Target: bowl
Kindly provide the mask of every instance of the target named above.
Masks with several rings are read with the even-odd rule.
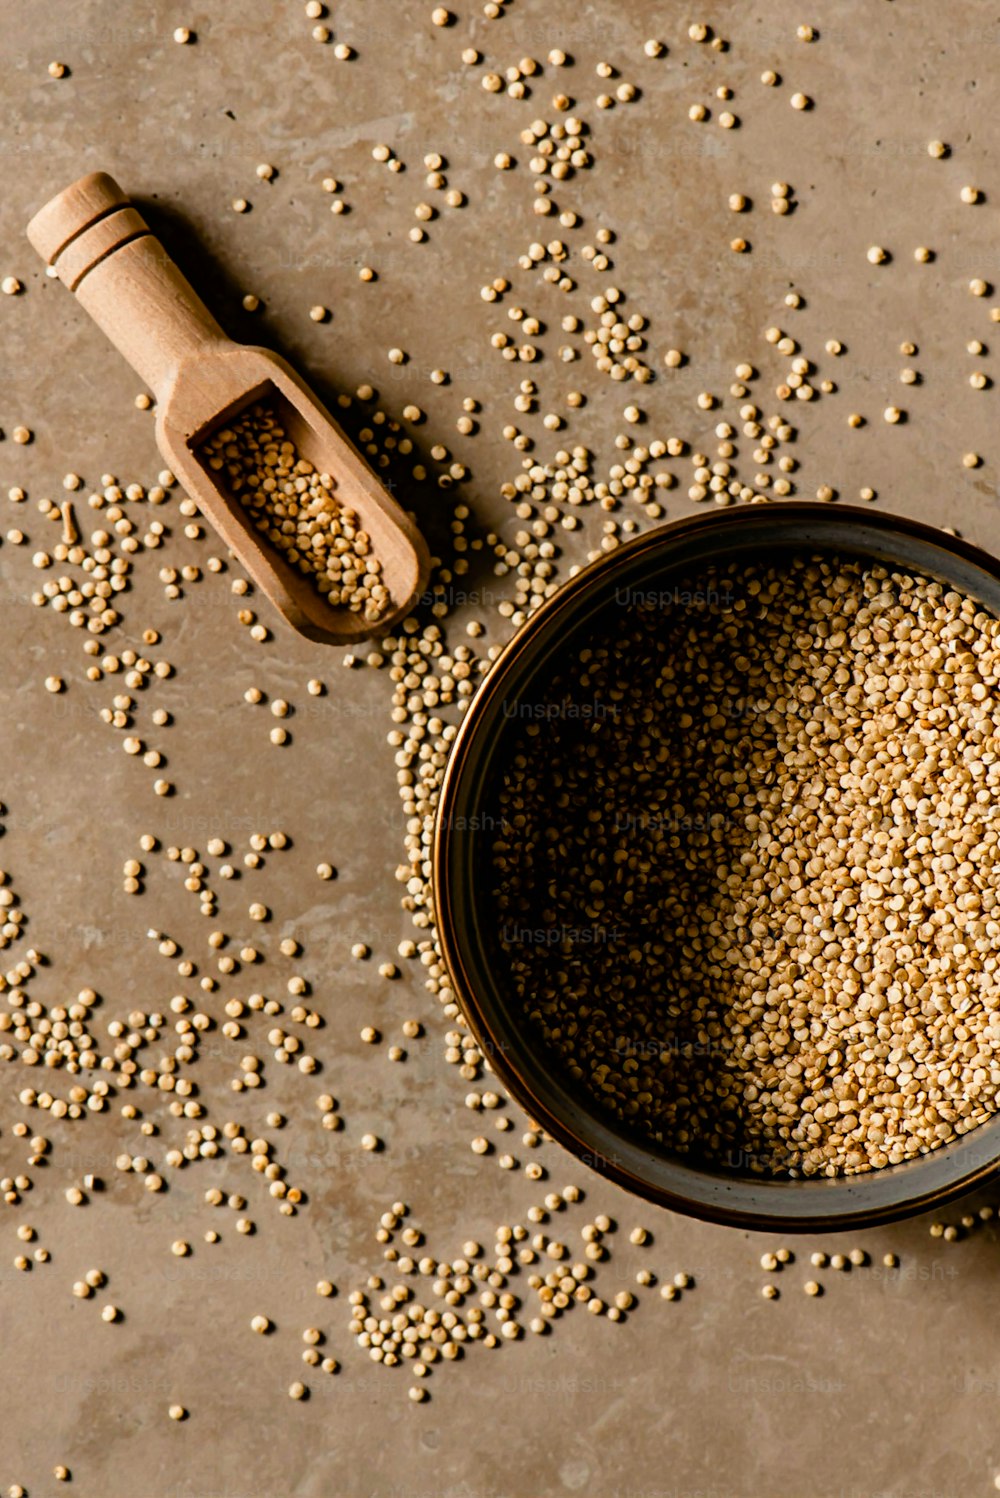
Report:
[[[573,577],[520,627],[499,656],[474,697],[454,743],[441,791],[433,844],[435,915],[443,953],[461,1009],[494,1074],[527,1114],[586,1165],[643,1198],[676,1211],[732,1226],[787,1231],[828,1230],[880,1223],[939,1206],[980,1184],[1000,1170],[1000,1112],[952,1141],[900,1164],[837,1177],[762,1176],[739,1166],[710,1165],[640,1138],[610,1117],[560,1067],[527,1026],[517,996],[505,986],[492,905],[490,851],[495,825],[490,794],[502,771],[516,719],[509,704],[537,700],[556,668],[565,669],[568,642],[591,629],[611,603],[669,591],[681,576],[691,580],[712,565],[814,551],[881,562],[949,584],[1000,618],[1000,562],[977,547],[922,523],[881,511],[784,500],[697,515],[664,525],[603,556]]]

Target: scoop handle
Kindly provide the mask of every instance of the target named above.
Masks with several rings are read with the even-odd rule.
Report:
[[[85,175],[49,201],[31,220],[26,230],[30,243],[70,289],[161,403],[167,399],[180,364],[209,347],[230,341],[116,181],[104,172]]]

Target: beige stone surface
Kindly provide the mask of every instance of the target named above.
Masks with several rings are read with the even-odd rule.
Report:
[[[447,1022],[415,962],[392,984],[375,970],[411,932],[393,873],[403,853],[385,672],[354,670],[280,627],[259,646],[236,621],[230,569],[166,600],[157,569],[204,563],[213,541],[186,539],[176,490],[162,507],[134,504],[139,522],[164,521],[165,545],[140,557],[107,648],[122,652],[152,626],[176,674],[139,694],[135,732],[162,750],[176,795],[162,800],[101,718],[122,678],[87,683],[80,631],[28,601],[40,578],[29,558],[58,535],[35,505],[79,472],[78,518],[102,475],[152,485],[160,465],[136,378],[26,244],[23,225],[50,195],[87,170],[109,169],[135,197],[229,330],[286,352],[330,402],[368,380],[392,419],[412,400],[428,413],[412,434],[422,461],[439,441],[470,469],[451,494],[393,464],[395,489],[442,545],[456,497],[510,540],[521,526],[498,488],[521,470],[503,424],[517,422],[547,462],[563,442],[589,446],[605,478],[630,400],[648,413],[637,439],[675,434],[711,454],[737,362],[759,370],[751,398],[795,424],[796,492],[877,490],[879,505],[948,525],[997,549],[996,390],[971,390],[969,372],[993,367],[992,297],[972,297],[967,282],[998,275],[996,125],[991,95],[1000,31],[983,7],[849,1],[816,15],[783,5],[719,3],[704,17],[729,44],[722,53],[686,39],[691,15],[644,0],[625,5],[507,0],[499,21],[458,0],[454,26],[432,26],[430,0],[339,0],[325,24],[358,55],[345,63],[312,39],[302,4],[3,6],[0,276],[18,275],[25,292],[0,299],[0,607],[3,697],[0,861],[28,918],[23,941],[48,957],[31,987],[48,1006],[95,988],[94,1036],[131,1010],[164,1011],[186,984],[145,933],[166,932],[206,972],[212,926],[258,941],[267,959],[198,1000],[216,1018],[229,992],[280,991],[293,967],[308,977],[325,1026],[310,1035],[323,1069],[311,1078],[271,1061],[259,1019],[247,1046],[267,1058],[263,1089],[228,1091],[243,1046],[210,1031],[192,1073],[207,1122],[265,1133],[307,1201],[286,1219],[242,1158],[227,1153],[170,1171],[162,1196],[114,1168],[122,1150],[158,1163],[185,1131],[159,1092],[130,1089],[153,1138],[112,1106],[73,1124],[18,1103],[29,1069],[0,1062],[0,1176],[28,1170],[21,1120],[53,1145],[20,1204],[0,1207],[0,1492],[17,1483],[38,1498],[545,1498],[965,1498],[989,1492],[999,1465],[995,1223],[945,1243],[921,1219],[843,1239],[796,1240],[775,1303],[761,1299],[760,1253],[778,1242],[650,1210],[593,1176],[553,1145],[523,1149],[517,1108],[511,1153],[546,1165],[542,1184],[470,1153],[469,1138],[493,1128],[463,1106],[468,1084],[442,1059]],[[374,1232],[386,1207],[401,1199],[445,1261],[570,1181],[586,1196],[543,1228],[580,1251],[579,1228],[603,1210],[619,1225],[600,1281],[613,1295],[642,1267],[696,1278],[676,1304],[638,1288],[639,1307],[615,1326],[576,1307],[550,1331],[435,1367],[426,1405],[410,1404],[406,1369],[377,1367],[349,1335],[347,1296],[385,1268]],[[610,383],[558,321],[612,284],[647,318],[652,383]],[[141,833],[194,848],[282,829],[292,845],[221,889],[218,920],[202,918],[175,862],[137,851]],[[554,123],[557,90],[589,126],[593,166],[553,185],[552,199],[581,216],[572,231],[532,212],[531,152],[517,137],[537,117]],[[773,394],[786,363],[762,336],[776,323],[838,390],[784,407]],[[535,364],[507,364],[488,342],[515,303],[546,323]],[[431,151],[468,205],[441,209],[422,245],[408,242]],[[562,237],[577,290],[564,295],[517,266],[529,243]],[[523,100],[485,93],[478,79],[530,55],[545,65]],[[288,748],[269,745],[270,713],[241,699],[250,684],[293,703]],[[342,1370],[332,1378],[301,1363],[301,1330],[315,1324]],[[808,1268],[809,1253],[862,1245],[873,1263],[842,1273]],[[583,530],[563,535],[562,573],[595,543],[604,515],[592,506]],[[235,1232],[236,1211],[203,1203],[214,1184],[246,1195],[254,1235]],[[675,460],[667,517],[689,512],[690,459]],[[579,255],[602,224],[617,234],[603,275]],[[403,1065],[385,1059],[406,1017],[425,1024]],[[141,896],[121,893],[121,864],[136,856],[148,866]],[[94,1266],[109,1276],[92,1300],[74,1300],[71,1284]],[[345,1131],[322,1131],[315,1096],[336,1096]],[[454,431],[465,395],[483,402],[474,438]],[[514,412],[518,379],[538,381],[539,414]],[[63,1191],[90,1171],[105,1183],[77,1208]],[[638,99],[602,112],[596,94],[635,82]],[[501,305],[481,301],[480,286],[503,274],[515,285]],[[754,443],[737,435],[736,472],[754,483]],[[795,212],[771,214],[770,184],[792,184]],[[331,215],[323,176],[339,178],[349,213]],[[407,164],[397,175],[370,158],[381,141]],[[52,1259],[19,1273],[13,1258],[42,1244]],[[474,610],[497,641],[508,628],[489,603]],[[245,916],[251,898],[267,902],[274,918],[258,929]],[[293,932],[305,949],[296,965],[275,950]],[[564,434],[542,429],[548,409],[569,418]],[[360,1043],[366,1022],[385,1031],[379,1048]],[[689,355],[685,368],[663,369],[669,346]],[[635,1223],[652,1230],[648,1248],[627,1243]],[[753,200],[745,216],[727,210],[732,191]],[[377,1155],[358,1147],[368,1129],[385,1141]],[[925,151],[934,136],[953,148],[940,162]],[[271,1336],[252,1334],[255,1313],[274,1319]],[[650,35],[669,46],[657,61],[642,52]],[[553,46],[572,56],[564,70],[544,62]],[[699,391],[718,394],[720,411],[698,410]],[[356,940],[372,944],[369,964],[349,958]],[[579,413],[563,402],[572,387],[589,395]],[[983,188],[981,205],[960,202],[964,184]],[[174,715],[170,727],[149,726],[155,705]],[[711,106],[706,124],[688,122],[693,102]],[[322,1275],[339,1287],[331,1301],[314,1294]],[[881,416],[894,403],[909,419],[893,428]],[[578,364],[558,360],[563,341],[582,350]],[[323,859],[339,867],[335,883],[316,879]],[[801,114],[788,106],[797,89],[815,102]],[[301,1376],[310,1399],[287,1398]]]

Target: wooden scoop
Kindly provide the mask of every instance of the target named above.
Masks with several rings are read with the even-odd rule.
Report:
[[[156,396],[156,439],[167,464],[259,587],[293,628],[319,643],[345,644],[397,623],[426,585],[430,559],[422,536],[294,369],[273,351],[234,343],[223,331],[114,180],[103,172],[81,178],[45,205],[28,224],[28,240],[85,307]],[[228,493],[200,453],[205,440],[247,406],[262,400],[274,411],[300,455],[334,479],[334,499],[355,512],[369,537],[393,603],[374,627],[362,615],[331,603],[257,531],[239,499]]]

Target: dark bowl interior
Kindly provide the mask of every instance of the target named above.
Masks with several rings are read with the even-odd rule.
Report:
[[[525,1025],[517,997],[506,989],[491,893],[490,850],[496,824],[488,812],[516,726],[509,703],[544,698],[545,685],[566,660],[570,642],[591,634],[612,606],[620,610],[628,593],[670,591],[684,578],[690,586],[712,564],[812,550],[885,562],[950,584],[1000,617],[1000,563],[974,546],[906,518],[854,508],[786,502],[698,515],[653,531],[602,558],[572,579],[518,631],[479,690],[456,740],[441,796],[434,849],[437,920],[446,959],[462,1008],[496,1075],[531,1116],[589,1166],[650,1200],[686,1213],[735,1225],[796,1230],[875,1223],[919,1211],[958,1195],[997,1170],[1000,1159],[1000,1113],[955,1141],[905,1163],[848,1177],[826,1178],[763,1177],[745,1170],[700,1164],[692,1155],[676,1156],[627,1132],[566,1076]]]

